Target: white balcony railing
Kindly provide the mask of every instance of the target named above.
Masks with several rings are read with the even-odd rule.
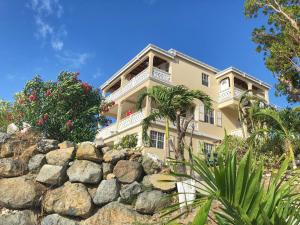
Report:
[[[97,135],[98,136],[104,139],[105,139],[115,134],[117,130],[117,128],[116,123],[112,124],[111,125],[104,128],[99,131]]]
[[[241,137],[242,139],[243,135],[243,132],[241,128],[239,129],[232,130],[230,134],[234,136]]]
[[[219,103],[224,102],[233,98],[233,97],[235,98],[239,98],[245,91],[235,87],[234,90],[234,96],[232,96],[231,89],[227,89],[219,92]]]
[[[133,78],[126,84],[122,87],[121,87],[117,90],[108,96],[106,98],[107,101],[114,101],[120,97],[124,95],[151,77],[152,77],[160,81],[168,83],[171,81],[171,76],[168,72],[161,70],[157,68],[153,68],[153,72],[151,76],[150,76],[149,72],[149,68],[147,68]]]
[[[141,123],[144,118],[144,113],[143,111],[139,111],[121,120],[119,124],[118,130],[121,131],[125,129],[129,128],[140,123]]]

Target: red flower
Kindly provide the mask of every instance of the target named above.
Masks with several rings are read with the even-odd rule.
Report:
[[[49,115],[46,113],[45,115],[44,113],[43,120],[46,121],[49,119]]]
[[[81,86],[85,94],[86,94],[93,89],[92,88],[88,83],[82,83]]]
[[[33,102],[36,101],[37,97],[35,93],[33,95],[32,93],[29,97],[29,101]]]
[[[73,127],[73,122],[70,120],[69,119],[66,123],[67,127],[69,128]]]
[[[47,97],[52,96],[52,93],[50,89],[46,91],[45,96]]]
[[[41,126],[45,123],[44,122],[43,118],[39,118],[41,119],[37,120],[36,124],[39,126]]]

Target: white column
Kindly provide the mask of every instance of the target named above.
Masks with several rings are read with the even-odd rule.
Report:
[[[154,59],[154,54],[150,52],[149,55],[149,73],[151,77],[153,73],[153,67],[154,67],[153,63]]]

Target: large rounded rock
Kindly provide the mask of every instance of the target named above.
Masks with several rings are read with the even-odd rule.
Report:
[[[140,163],[134,161],[124,160],[120,160],[116,165],[114,168],[113,172],[116,176],[120,182],[125,183],[131,183],[140,179],[143,173],[143,171],[142,167]]]
[[[119,197],[120,185],[116,179],[112,179],[110,180],[102,180],[100,184],[97,189],[96,194],[93,199],[93,202],[98,205],[103,205],[116,200]]]
[[[52,214],[43,218],[41,225],[79,225],[79,222],[59,215],[60,214]]]
[[[161,171],[163,166],[163,162],[155,155],[150,153],[145,153],[142,158],[142,165],[145,172],[145,173],[149,174],[153,174],[157,173]]]
[[[154,191],[146,191],[138,195],[138,197],[135,206],[136,211],[146,214],[152,214],[159,211],[159,210],[163,208],[169,204],[169,199],[167,199],[165,194],[163,194],[163,192],[156,190],[152,190]]]
[[[19,128],[15,125],[17,124],[12,123],[8,125],[7,128],[7,132],[6,130],[7,134],[11,134],[9,135],[14,134],[19,131]]]
[[[108,174],[112,173],[113,169],[113,165],[111,163],[107,163],[103,162],[102,165],[103,175],[104,179]]]
[[[72,216],[76,216],[84,218],[88,216],[92,209],[92,203],[91,198],[86,188],[83,184],[79,183],[74,183],[66,182],[63,186],[53,190],[47,192],[44,199],[43,203],[43,207],[47,213],[57,213],[61,215]]]
[[[29,162],[28,163],[28,167],[29,171],[31,171],[39,169],[46,163],[46,159],[44,154],[37,154],[30,158]]]
[[[149,176],[149,180],[152,185],[154,189],[158,189],[164,191],[164,192],[168,192],[174,190],[176,187],[176,178],[173,176],[165,174],[154,174]]]
[[[42,183],[54,185],[58,185],[64,181],[66,177],[66,176],[63,171],[63,167],[61,166],[49,165],[47,164],[43,166],[39,172],[37,177],[36,179],[37,181]]]
[[[122,224],[127,225],[138,223],[150,223],[151,221],[150,217],[137,213],[137,212],[125,205],[117,202],[111,202],[97,211],[93,216],[82,222],[82,225],[118,225]]]
[[[2,158],[4,159],[0,159],[0,177],[13,177],[22,175],[27,169],[27,165],[25,164],[21,161],[17,159],[9,158]]]
[[[38,201],[42,193],[43,189],[41,185],[37,184],[31,180],[27,180],[25,176],[20,177],[3,179],[0,180],[0,205],[11,209],[23,209],[33,207],[38,205]]]
[[[14,211],[2,214],[0,214],[0,225],[38,225],[37,218],[33,211],[27,210],[23,210],[25,211]]]
[[[58,149],[58,142],[57,140],[49,139],[41,139],[37,144],[37,150],[41,153],[45,153],[43,154],[47,153],[52,150]]]
[[[6,142],[6,140],[10,138],[10,135],[6,133],[0,132],[0,145]]]
[[[121,202],[122,202],[130,204],[132,203],[138,194],[142,192],[142,187],[139,183],[135,181],[136,182],[130,183],[132,184],[125,185],[121,188],[120,192],[121,200],[120,198]]]
[[[46,154],[46,159],[48,164],[60,166],[63,166],[67,161],[71,159],[72,154],[74,150],[74,147],[70,147],[70,148],[63,149],[59,149],[51,151],[50,152]]]
[[[19,140],[9,140],[11,141],[7,141],[4,145],[3,143],[1,147],[0,158],[11,157],[15,154],[13,153],[19,151],[23,149],[23,141]]]
[[[64,142],[58,144],[58,145],[60,149],[64,149],[74,147],[74,144],[72,142],[68,141],[64,141]]]
[[[76,155],[77,159],[88,160],[97,162],[101,162],[102,160],[102,158],[99,152],[96,148],[94,144],[91,142],[83,142],[79,144],[78,147]]]
[[[88,183],[92,184],[99,183],[102,178],[102,170],[100,165],[96,163],[85,160],[76,160],[72,165],[67,171],[67,174],[71,182],[77,182]]]
[[[109,162],[113,164],[114,164],[120,160],[125,159],[127,155],[127,151],[125,150],[110,150],[112,151],[108,151],[104,154],[103,159],[105,162]]]

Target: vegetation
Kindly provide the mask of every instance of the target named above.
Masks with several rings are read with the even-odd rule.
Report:
[[[267,24],[254,30],[252,35],[253,37],[253,41],[258,44],[257,51],[260,52],[264,52],[265,58],[265,63],[268,69],[275,74],[279,81],[280,82],[276,85],[277,93],[280,94],[287,95],[289,101],[294,102],[300,102],[300,19],[300,7],[299,0],[245,0],[245,14],[249,17],[255,17],[262,13],[268,17]]]
[[[143,140],[148,140],[149,139],[147,131],[151,123],[152,122],[158,119],[165,119],[165,129],[166,139],[169,143],[169,122],[173,123],[176,127],[177,131],[177,144],[175,150],[175,159],[179,161],[185,161],[184,152],[185,147],[184,144],[184,140],[186,136],[186,132],[194,117],[193,110],[193,103],[195,99],[202,101],[204,105],[209,109],[211,105],[211,101],[209,96],[198,90],[190,90],[183,86],[165,87],[167,86],[155,86],[139,96],[137,106],[138,109],[142,109],[142,105],[145,98],[148,97],[155,106],[157,110],[151,112],[151,113],[148,117],[144,119],[143,124]],[[185,173],[185,168],[184,164],[179,164],[177,168],[179,172]]]
[[[58,76],[57,82],[49,81],[44,81],[38,76],[27,82],[23,90],[17,94],[14,106],[14,120],[20,127],[23,122],[27,122],[35,129],[42,132],[46,137],[53,138],[61,141],[66,140],[77,142],[92,140],[94,139],[99,121],[105,121],[105,119],[99,117],[98,111],[102,101],[102,98],[97,89],[93,89],[91,85],[78,79],[79,73],[63,72]]]
[[[124,149],[129,148],[135,148],[137,145],[138,141],[137,134],[132,134],[130,135],[126,135],[123,137],[122,138],[120,142],[115,146],[113,147],[116,148],[120,148]]]
[[[0,100],[0,132],[6,132],[6,129],[7,127],[12,121],[11,104],[9,102],[2,100]]]
[[[300,200],[300,196],[296,189],[295,179],[300,175],[290,176],[288,170],[288,165],[290,158],[286,158],[278,171],[273,173],[269,181],[263,176],[264,169],[263,162],[257,162],[253,156],[253,152],[250,148],[239,163],[238,163],[236,150],[230,150],[226,137],[223,144],[219,147],[218,162],[217,166],[209,166],[202,160],[195,156],[192,164],[186,163],[197,176],[191,176],[184,174],[172,173],[177,177],[184,177],[195,181],[197,190],[196,200],[190,203],[189,207],[179,215],[188,213],[191,208],[199,208],[194,219],[192,224],[198,224],[196,225],[206,224],[208,217],[213,221],[218,224],[254,225],[267,224],[300,224],[300,213],[299,208]],[[172,212],[178,210],[179,204],[176,204],[169,207],[164,215],[168,215]],[[213,210],[213,205],[217,206],[217,210]]]

